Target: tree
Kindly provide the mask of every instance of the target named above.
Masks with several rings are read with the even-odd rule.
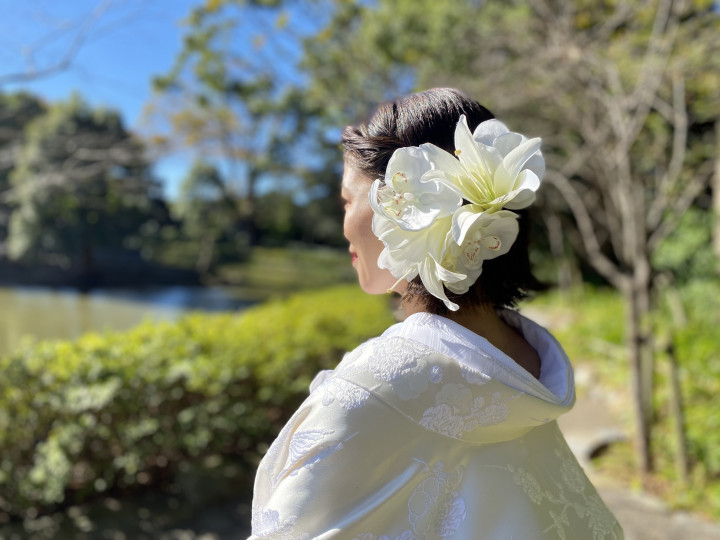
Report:
[[[8,58],[15,60],[6,63],[0,71],[0,258],[7,255],[6,244],[13,191],[10,185],[9,177],[15,163],[17,151],[23,145],[23,128],[34,118],[45,111],[46,107],[38,98],[23,92],[2,94],[2,89],[10,85],[29,83],[61,73],[71,67],[86,44],[102,35],[106,35],[111,28],[127,21],[127,17],[118,19],[119,6],[114,4],[112,0],[98,0],[91,9],[72,17],[55,17],[56,13],[43,11],[31,27],[33,37],[24,43],[15,44],[15,50],[8,48]],[[14,16],[27,17],[37,16],[32,11],[27,12],[22,9],[14,10]],[[12,26],[14,22],[11,15],[3,20],[6,26]],[[113,24],[108,24],[108,18],[114,18]]]
[[[254,203],[259,175],[273,167],[268,154],[278,131],[277,121],[271,114],[270,106],[275,90],[272,79],[263,75],[261,67],[251,65],[248,60],[233,56],[229,45],[232,35],[233,23],[217,16],[223,2],[209,2],[193,11],[188,22],[190,28],[182,50],[169,74],[155,79],[155,86],[163,95],[152,112],[159,121],[154,140],[173,150],[191,148],[206,160],[212,159],[223,164],[227,178],[216,177],[229,185],[222,188],[228,196],[232,194],[237,200],[232,202],[241,214],[240,223],[253,244],[255,242],[254,215]],[[163,131],[163,125],[171,129]]]
[[[188,239],[197,244],[197,257],[195,266],[198,273],[205,275],[212,269],[218,258],[218,243],[224,238],[233,238],[240,252],[243,243],[235,230],[240,212],[236,205],[238,201],[227,189],[227,185],[216,167],[211,164],[200,161],[196,161],[183,181],[177,206],[179,216],[182,221],[182,229]]]
[[[15,259],[38,260],[50,263],[78,267],[86,278],[91,278],[94,269],[95,252],[99,247],[121,249],[126,248],[149,217],[148,213],[153,201],[159,199],[159,187],[150,175],[142,144],[126,130],[119,115],[112,111],[89,108],[77,95],[65,103],[57,103],[27,127],[25,144],[19,153],[10,181],[13,188],[12,201],[15,206],[11,216],[8,242],[10,256]]]
[[[25,93],[17,93],[15,94],[0,94],[0,258],[6,254],[6,242],[10,216],[12,209],[10,201],[12,197],[12,187],[10,183],[10,174],[14,167],[19,152],[24,142],[24,129],[32,120],[45,112],[46,106],[37,98]]]
[[[153,139],[169,151],[189,148],[221,166],[229,190],[238,196],[237,206],[243,209],[243,224],[253,244],[261,240],[255,232],[257,185],[261,183],[283,197],[302,191],[300,199],[324,207],[323,220],[329,216],[334,220],[333,228],[340,229],[340,206],[316,202],[336,198],[341,171],[337,141],[337,126],[329,118],[337,119],[345,113],[333,107],[339,100],[324,100],[325,95],[309,96],[306,91],[301,43],[316,31],[332,10],[333,3],[327,1],[273,2],[234,0],[206,0],[189,16],[183,48],[170,72],[155,81],[159,94],[150,107]],[[336,241],[337,235],[329,233],[327,224],[319,229],[312,220],[305,220],[303,237],[312,241]],[[353,2],[340,2],[337,8],[355,10]],[[361,104],[355,103],[355,110],[362,109]]]

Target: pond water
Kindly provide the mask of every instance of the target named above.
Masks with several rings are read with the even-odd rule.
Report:
[[[146,319],[159,320],[173,320],[190,310],[218,311],[241,310],[256,302],[243,298],[241,291],[225,287],[164,287],[139,290],[97,290],[90,293],[80,293],[74,290],[23,287],[13,288],[0,288],[0,355],[10,352],[28,337],[36,339],[71,339],[88,331],[121,330],[131,328]]]

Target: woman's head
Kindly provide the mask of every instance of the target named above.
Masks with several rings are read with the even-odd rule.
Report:
[[[394,151],[399,148],[431,143],[451,153],[454,151],[454,134],[457,123],[461,115],[465,115],[471,129],[486,120],[494,118],[493,114],[481,105],[454,89],[444,88],[437,88],[406,96],[380,105],[367,123],[344,128],[342,138],[346,164],[374,179],[384,177],[388,163]]]
[[[455,129],[463,114],[471,131],[484,121],[494,118],[492,113],[478,103],[454,89],[439,88],[407,96],[382,104],[366,124],[346,127],[342,136],[345,158],[345,173],[343,181],[343,193],[363,200],[347,201],[345,232],[349,239],[363,289],[372,293],[384,292],[395,280],[388,271],[379,269],[376,261],[384,246],[371,231],[373,213],[367,196],[371,183],[378,178],[384,178],[389,161],[397,149],[430,143],[451,154],[455,152]],[[480,277],[467,293],[456,295],[445,289],[449,299],[466,309],[483,304],[489,304],[497,307],[512,306],[538,284],[530,272],[527,251],[525,216],[520,213],[520,231],[509,252],[495,259],[484,261]],[[406,290],[402,290],[404,297],[420,303],[426,311],[446,315],[447,309],[441,300],[429,293],[418,276],[410,282]],[[361,231],[365,231],[363,252],[359,241]],[[348,231],[348,217],[352,218]]]

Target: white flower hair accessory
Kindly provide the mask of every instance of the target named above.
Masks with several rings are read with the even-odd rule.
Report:
[[[373,231],[385,246],[378,259],[378,267],[388,269],[400,281],[414,279],[418,274],[427,290],[441,301],[454,312],[460,307],[448,299],[442,286],[457,294],[464,294],[481,275],[483,261],[495,258],[508,252],[518,234],[517,214],[511,211],[526,208],[533,202],[545,171],[539,138],[528,139],[519,133],[510,132],[502,122],[494,119],[483,122],[471,134],[464,114],[456,125],[455,138],[455,156],[431,144],[400,148],[394,152],[388,164],[384,180],[376,179],[370,190],[370,201],[373,211]]]

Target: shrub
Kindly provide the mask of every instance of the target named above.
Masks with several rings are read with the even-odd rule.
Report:
[[[273,301],[238,314],[192,314],[174,323],[145,323],[125,333],[88,334],[73,342],[49,342],[26,346],[0,361],[0,515],[25,516],[65,503],[78,503],[108,489],[121,489],[171,479],[178,468],[213,456],[236,455],[248,471],[252,471],[269,443],[306,394],[308,385],[317,370],[334,367],[344,352],[385,329],[392,321],[386,298],[366,296],[352,285],[300,294],[283,301]]]

